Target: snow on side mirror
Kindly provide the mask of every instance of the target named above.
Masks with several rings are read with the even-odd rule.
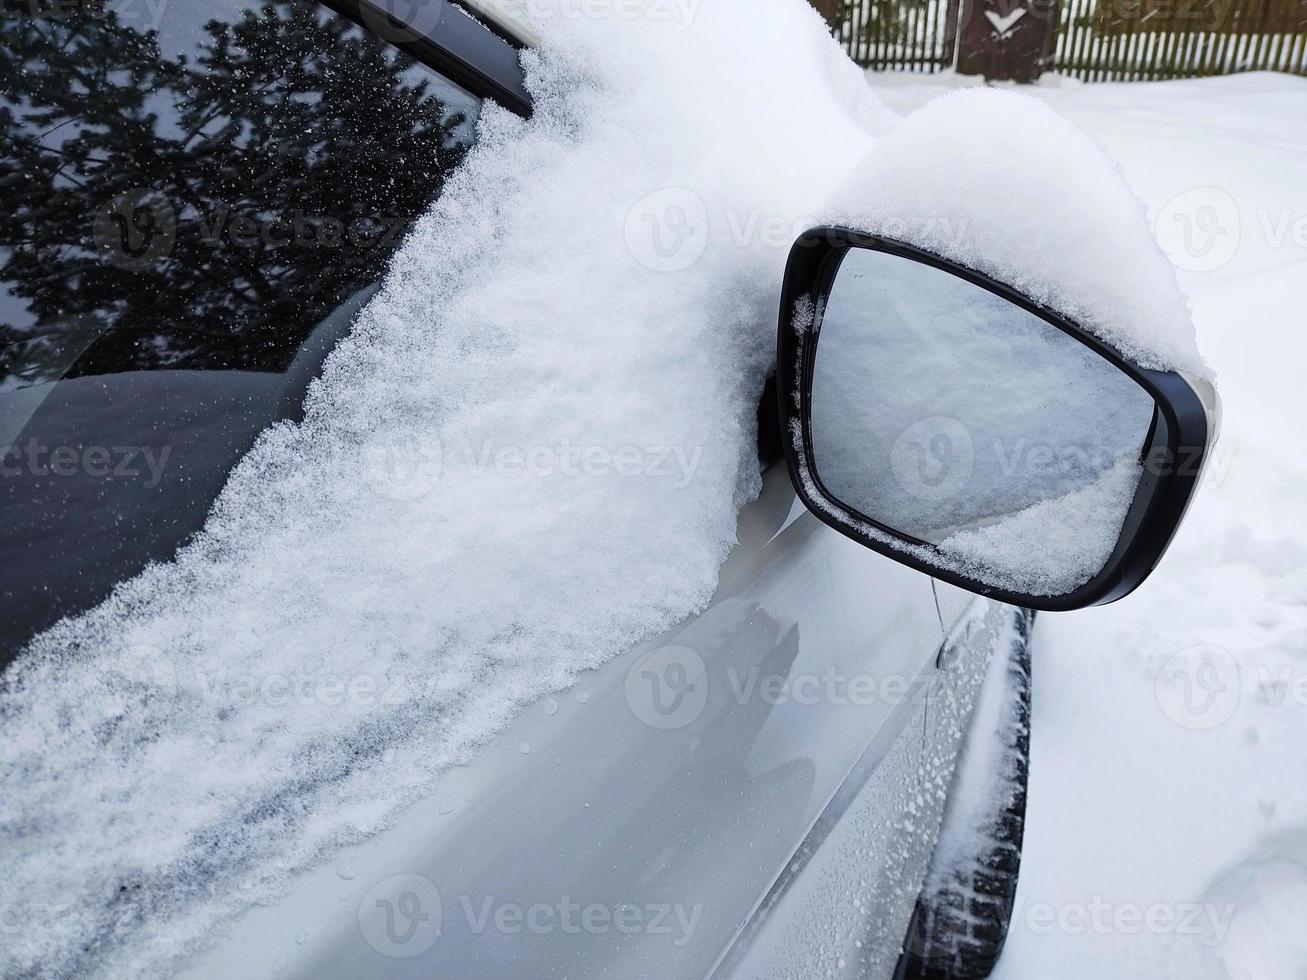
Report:
[[[1207,383],[1134,363],[1068,318],[983,273],[903,242],[845,228],[823,227],[803,235],[791,252],[783,294],[778,349],[778,389],[788,465],[798,495],[822,521],[866,546],[947,582],[1005,602],[1043,610],[1068,610],[1120,599],[1141,584],[1162,557],[1192,497],[1215,433],[1215,392]]]

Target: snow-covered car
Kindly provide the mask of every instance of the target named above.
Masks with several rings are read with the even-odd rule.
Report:
[[[168,974],[225,977],[985,977],[999,956],[1019,872],[1034,613],[1115,601],[1137,587],[1158,563],[1190,500],[1217,425],[1212,387],[1181,361],[1137,352],[1102,311],[1129,320],[1131,297],[1005,273],[869,218],[850,195],[844,219],[806,225],[789,238],[772,371],[740,384],[756,401],[756,465],[718,510],[689,508],[676,519],[712,543],[705,557],[668,546],[645,589],[575,572],[567,520],[584,523],[596,484],[615,487],[618,522],[592,547],[639,578],[652,497],[623,490],[662,479],[680,491],[729,430],[678,446],[619,426],[605,440],[548,446],[509,434],[470,454],[494,472],[466,501],[449,480],[469,461],[416,428],[429,402],[493,422],[495,396],[523,418],[585,415],[585,405],[555,386],[546,404],[491,390],[491,410],[421,374],[443,356],[456,372],[479,327],[506,350],[530,346],[489,323],[502,308],[557,320],[540,283],[583,307],[584,283],[602,281],[606,259],[533,252],[478,195],[512,170],[539,196],[584,195],[586,185],[492,157],[533,111],[551,115],[542,160],[576,128],[566,108],[542,104],[531,30],[509,5],[221,0],[25,19],[5,38],[1,178],[5,190],[0,601],[5,661],[1,837],[12,874],[4,876],[4,975]],[[680,270],[702,193],[655,187],[652,208],[616,217],[669,317],[697,299],[660,274]],[[402,242],[431,244],[425,261],[468,268],[520,249],[480,307],[461,293],[386,293],[385,271],[428,279]],[[370,341],[411,302],[465,324],[435,351],[411,342],[384,373]],[[382,378],[389,403],[356,401],[342,436],[310,428],[346,401],[323,379],[330,362],[361,385]],[[504,537],[469,523],[467,544],[429,521],[395,517],[414,500],[489,511]],[[486,617],[423,620],[418,612],[441,594],[515,608],[536,633]],[[556,516],[532,531],[545,545],[550,593],[513,546],[523,514]],[[594,614],[610,646],[587,648],[588,620],[566,618],[610,588],[638,611]],[[497,652],[423,664],[411,652],[479,643]],[[576,478],[552,512],[523,480]],[[607,363],[652,357],[666,374],[681,364],[663,354],[614,346]],[[536,365],[571,352],[546,340],[522,356]],[[282,515],[235,543],[246,513]],[[354,464],[298,476],[287,459]],[[477,572],[452,562],[460,546],[484,558]],[[442,222],[479,228],[441,245]],[[413,540],[430,536],[421,565],[406,565]]]

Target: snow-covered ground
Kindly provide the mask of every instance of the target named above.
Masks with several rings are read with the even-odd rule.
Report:
[[[1307,468],[1301,447],[1307,432],[1307,387],[1301,377],[1307,346],[1307,79],[1263,73],[1215,79],[1161,83],[1080,85],[1055,78],[1033,90],[1103,144],[1145,202],[1189,294],[1203,352],[1217,371],[1226,415],[1213,472],[1164,563],[1144,587],[1124,603],[1068,615],[1045,615],[1037,626],[1032,775],[1027,845],[1014,923],[999,977],[1297,980],[1307,976],[1307,642]],[[872,87],[892,108],[906,113],[959,83],[958,79],[872,74]],[[1022,159],[1012,160],[1012,180],[1022,181]]]

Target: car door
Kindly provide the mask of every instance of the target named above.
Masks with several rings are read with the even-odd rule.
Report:
[[[755,976],[756,958],[798,927],[798,950],[826,949],[795,916],[768,924],[765,913],[795,894],[815,910],[829,847],[862,841],[862,891],[886,897],[867,955],[890,956],[904,933],[942,800],[924,808],[916,831],[904,824],[925,779],[948,771],[964,726],[950,690],[974,687],[975,673],[938,667],[945,626],[930,580],[827,529],[797,501],[783,466],[770,466],[761,498],[741,514],[739,539],[708,610],[595,672],[574,690],[532,706],[501,738],[383,833],[294,880],[283,902],[246,912],[224,940],[190,964],[190,975],[421,976]],[[43,220],[60,207],[17,209],[11,219],[31,246],[8,257],[4,402],[8,454],[1,570],[9,653],[61,616],[88,608],[151,561],[164,560],[199,527],[227,474],[266,426],[296,414],[304,389],[371,292],[395,240],[467,149],[481,96],[521,101],[521,80],[504,74],[512,49],[459,14],[425,27],[376,18],[376,8],[338,3],[361,27],[281,4],[274,24],[252,22],[241,0],[213,0],[187,8],[170,7],[153,28],[121,21],[80,25],[67,57],[151,74],[151,110],[158,112],[164,90],[203,82],[180,66],[198,38],[217,30],[280,31],[268,52],[327,42],[355,55],[369,30],[414,56],[389,55],[385,83],[409,91],[422,84],[433,102],[424,119],[373,117],[372,105],[351,103],[353,136],[324,151],[289,138],[242,141],[206,123],[203,104],[142,129],[78,123],[71,101],[52,107],[70,119],[14,165],[37,178],[28,198],[96,214],[96,242],[109,261],[93,262],[69,248],[79,231]],[[413,184],[426,188],[395,206],[377,154],[434,149],[439,166]],[[80,193],[69,189],[46,160],[86,133],[115,164],[83,174]],[[333,248],[319,236],[363,217],[370,248]],[[264,224],[242,211],[250,203],[297,200],[301,211]],[[140,114],[140,93],[122,89],[112,111]],[[301,101],[328,114],[346,92]],[[251,84],[280,80],[271,64],[254,67]],[[92,465],[86,447],[105,447],[111,459]],[[879,837],[858,831],[868,812],[880,827]],[[159,256],[175,259],[157,281]],[[825,890],[830,909],[844,896]]]
[[[573,690],[530,707],[493,746],[443,778],[439,791],[407,812],[396,826],[297,880],[284,902],[248,913],[224,944],[195,963],[189,977],[223,977],[242,967],[282,964],[285,975],[323,977],[617,977],[756,976],[754,958],[782,924],[757,915],[792,889],[805,889],[824,874],[817,857],[855,841],[854,889],[886,900],[872,934],[858,934],[867,954],[892,967],[933,842],[931,805],[921,805],[915,830],[906,816],[926,783],[950,772],[965,719],[949,686],[975,688],[976,664],[937,668],[943,634],[930,579],[868,551],[828,529],[798,505],[783,467],[771,468],[761,499],[742,512],[740,542],[724,567],[718,591],[707,611],[596,671]],[[850,896],[826,892],[832,914]],[[808,956],[827,948],[809,935]]]

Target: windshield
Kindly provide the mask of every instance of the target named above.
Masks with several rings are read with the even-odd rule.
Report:
[[[0,223],[0,433],[0,664],[36,630],[103,598],[112,584],[172,552],[201,522],[229,470],[268,423],[295,413],[305,385],[380,276],[407,228],[435,197],[471,142],[479,100],[343,18],[313,3],[192,0],[186,4],[56,5],[40,17],[6,7],[0,62],[0,183],[6,203]]]

